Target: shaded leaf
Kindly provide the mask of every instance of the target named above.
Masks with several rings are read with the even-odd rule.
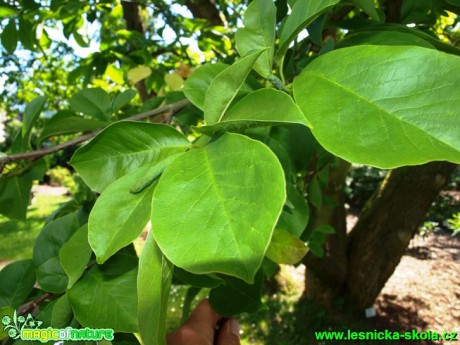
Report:
[[[101,266],[95,266],[88,271],[67,293],[68,298],[74,312],[76,318],[80,324],[93,328],[112,328],[117,332],[133,333],[138,331],[137,320],[137,295],[136,282],[138,270],[137,267],[138,260],[135,256],[126,254],[118,254],[113,257],[105,264]]]
[[[253,313],[263,309],[264,307],[261,301],[261,293],[264,276],[260,270],[255,277],[253,284],[249,284],[239,279],[232,277],[224,277],[226,284],[211,290],[209,297],[209,301],[213,309],[220,315],[226,317],[230,317],[244,312]]]
[[[35,283],[35,268],[32,260],[23,260],[14,262],[4,267],[0,272],[0,307],[11,306],[9,307],[17,308],[24,303],[27,297],[32,290]],[[0,319],[1,321],[1,314]]]
[[[61,265],[68,278],[68,288],[71,288],[75,283],[83,274],[92,254],[91,248],[88,242],[88,225],[84,225],[72,235],[68,241],[59,249],[59,257]]]
[[[34,244],[33,257],[34,264],[37,268],[37,279],[42,289],[49,292],[58,293],[64,292],[67,288],[68,280],[59,260],[59,252],[62,247],[82,225],[76,214],[77,213],[71,213],[48,223],[39,234]]]

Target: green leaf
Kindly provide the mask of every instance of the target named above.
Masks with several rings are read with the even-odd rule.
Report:
[[[354,5],[362,9],[365,13],[369,15],[369,16],[372,20],[379,21],[380,17],[376,9],[374,4],[374,0],[350,0]]]
[[[56,328],[63,328],[67,327],[70,323],[73,317],[73,312],[67,297],[68,296],[64,295],[57,299],[52,312],[51,323],[51,327]]]
[[[213,274],[207,275],[197,275],[186,271],[178,267],[174,267],[174,277],[178,282],[183,284],[190,285],[193,287],[202,288],[214,288],[224,283],[224,281],[217,276]]]
[[[36,31],[32,23],[25,19],[24,20],[24,16],[20,16],[19,19],[19,24],[18,37],[24,47],[25,48],[29,50],[34,50],[36,41],[37,41],[36,38],[35,33]]]
[[[71,288],[75,283],[83,274],[92,254],[91,248],[88,242],[88,226],[84,225],[72,235],[72,237],[60,248],[59,255],[60,262],[63,269],[68,277],[68,288]]]
[[[230,317],[244,312],[253,313],[263,309],[264,307],[261,301],[261,293],[264,276],[260,270],[255,277],[253,284],[249,284],[239,279],[231,277],[224,277],[226,284],[211,290],[209,297],[209,301],[213,309],[220,315],[224,317]]]
[[[151,202],[154,189],[156,185],[152,184],[138,193],[134,194],[129,190],[144,178],[163,170],[178,155],[173,155],[155,164],[142,167],[116,181],[106,188],[96,202],[89,217],[89,241],[92,248],[96,255],[98,263],[102,263],[119,250],[135,240],[140,234],[148,222],[151,212]]]
[[[8,177],[2,176],[0,178],[0,213],[11,219],[25,220],[29,203],[33,181],[41,179],[47,170],[47,164],[42,158],[32,165],[32,167],[21,174],[9,176]]]
[[[144,345],[166,345],[166,319],[173,269],[172,264],[164,257],[156,243],[152,233],[149,233],[140,258],[139,267],[139,272],[137,280],[138,290],[138,302],[139,308],[138,313],[139,331]]]
[[[332,226],[325,224],[318,226],[312,231],[314,232],[318,232],[324,234],[334,234],[335,232],[334,226],[333,228]]]
[[[32,290],[35,283],[35,269],[32,260],[25,260],[14,262],[4,267],[0,272],[0,281],[2,282],[0,285],[0,307],[9,306],[16,308],[23,304],[29,294]]]
[[[16,49],[18,40],[18,34],[16,26],[15,20],[14,18],[9,20],[8,24],[4,27],[3,31],[0,36],[1,42],[7,53],[12,54],[13,54]]]
[[[112,112],[115,113],[130,102],[137,94],[137,91],[133,89],[128,89],[123,92],[118,94],[113,100],[112,105]]]
[[[65,328],[71,325],[73,317],[73,312],[66,295],[63,295],[57,299],[47,304],[45,308],[41,309],[40,313],[37,315],[36,319],[44,323],[39,327],[43,329],[47,327],[60,328]]]
[[[34,124],[42,111],[46,101],[46,96],[39,96],[29,103],[26,107],[24,113],[24,117],[22,131],[23,138],[27,138],[29,133],[30,133]]]
[[[62,247],[82,225],[76,214],[72,213],[52,221],[46,225],[36,239],[33,251],[33,259],[34,263],[37,268],[37,280],[43,290],[54,293],[61,293],[65,291],[68,283],[67,277],[59,261],[59,252]]]
[[[137,268],[138,260],[135,256],[124,254],[118,254],[113,257],[105,264],[101,266],[95,266],[88,271],[67,293],[68,298],[74,312],[76,318],[81,325],[93,328],[111,328],[118,332],[132,333],[138,331],[137,320],[137,295],[136,282],[138,270]]]
[[[308,204],[302,194],[294,185],[288,184],[287,189],[287,200],[291,203],[293,207],[287,207],[285,206],[278,221],[277,228],[285,229],[298,238],[302,234],[306,227],[308,223],[309,217],[309,209]]]
[[[242,86],[257,59],[266,49],[260,49],[241,58],[216,76],[211,83],[206,93],[204,108],[205,119],[208,124],[213,124],[221,121],[226,111]]]
[[[308,248],[303,241],[300,240],[287,231],[279,228],[276,228],[274,232],[269,246],[266,253],[266,256],[275,263],[293,265],[297,263],[305,256],[308,251]]]
[[[81,116],[76,115],[70,111],[60,111],[51,118],[46,122],[42,131],[39,138],[39,144],[43,143],[43,141],[52,136],[82,132],[93,131],[93,130],[105,127],[109,124],[109,122],[101,121],[96,119],[90,118],[85,118]]]
[[[236,46],[238,51],[241,56],[248,54],[252,50],[257,49],[270,48],[264,51],[254,64],[254,69],[265,78],[271,75],[273,62],[275,36],[276,16],[276,8],[272,0],[254,0],[249,5],[244,16],[244,28],[239,28],[235,35]]]
[[[207,91],[211,83],[217,75],[229,67],[227,64],[219,63],[214,64],[205,64],[201,66],[195,71],[191,75],[184,84],[183,91],[185,95],[194,105],[202,110],[204,109],[205,97]]]
[[[420,164],[435,160],[445,160],[460,163],[460,142],[457,129],[460,119],[460,94],[452,91],[460,88],[460,58],[433,50],[415,47],[358,46],[338,50],[324,55],[313,61],[294,81],[294,95],[297,103],[312,124],[312,132],[321,145],[334,154],[354,163],[371,165],[383,168]]]
[[[288,124],[297,123],[305,126],[309,126],[307,119],[294,102],[291,97],[284,92],[269,88],[265,88],[254,91],[242,99],[229,109],[220,122],[213,125],[196,128],[206,134],[212,134],[219,130],[231,130],[274,125],[279,124]]]
[[[16,13],[16,9],[11,7],[4,6],[0,6],[0,18],[11,17],[15,15]]]
[[[279,48],[276,54],[275,59],[282,70],[282,68],[285,54],[291,43],[300,32],[315,20],[319,16],[327,11],[332,7],[339,3],[339,0],[297,0],[294,5],[291,13],[288,17],[281,31],[280,38]]]
[[[311,180],[308,186],[308,198],[311,203],[315,208],[320,209],[322,205],[323,201],[323,197],[321,188],[317,176],[314,176]]]
[[[111,100],[109,96],[103,89],[99,88],[91,88],[82,90],[71,98],[69,102],[70,106],[74,111],[82,113],[96,118],[102,121],[106,121],[110,120],[112,112],[112,104]]]
[[[404,46],[410,45],[434,49],[436,48],[424,39],[409,33],[406,33],[394,31],[361,31],[351,35],[347,35],[345,39],[341,41],[337,48],[340,48],[358,45],[385,45]]]
[[[225,134],[218,139],[205,147],[193,149],[177,159],[165,170],[154,192],[152,215],[152,229],[156,240],[165,256],[175,265],[195,274],[222,273],[238,277],[251,282],[262,261],[277,219],[285,199],[285,183],[281,165],[270,149],[261,143],[237,134]]]
[[[111,125],[106,128],[87,144],[76,151],[70,162],[87,184],[95,191],[102,192],[106,187],[119,178],[135,170],[141,166],[158,162],[172,155],[185,151],[190,145],[187,139],[173,128],[167,125],[122,121]],[[94,169],[95,165],[99,169]]]

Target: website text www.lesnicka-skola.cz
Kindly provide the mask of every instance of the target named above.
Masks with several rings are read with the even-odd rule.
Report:
[[[319,341],[324,341],[328,340],[333,341],[354,341],[358,340],[373,341],[397,341],[401,340],[412,341],[451,341],[453,342],[458,341],[458,333],[454,331],[436,332],[430,330],[426,331],[422,331],[412,330],[403,332],[391,331],[390,330],[358,331],[346,330],[348,331],[319,331],[315,332],[315,338]]]

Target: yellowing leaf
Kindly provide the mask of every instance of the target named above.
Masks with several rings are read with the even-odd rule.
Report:
[[[179,89],[183,86],[184,82],[184,81],[181,76],[177,73],[173,73],[171,74],[166,74],[164,77],[164,79],[167,85],[169,86],[170,90],[171,91],[175,91]]]
[[[108,65],[106,71],[106,75],[113,81],[118,84],[124,84],[124,80],[122,71],[119,69],[118,69],[112,65]]]
[[[133,85],[142,80],[150,76],[152,72],[150,68],[146,66],[138,66],[128,71],[128,79],[131,85]]]

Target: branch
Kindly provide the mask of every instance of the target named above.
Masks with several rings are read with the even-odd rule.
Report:
[[[69,147],[75,146],[90,139],[102,130],[97,130],[85,134],[81,136],[71,140],[52,147],[41,149],[34,151],[10,155],[8,156],[0,157],[0,172],[6,164],[19,160],[34,159],[62,150]],[[139,121],[144,119],[161,115],[166,113],[170,116],[191,103],[187,100],[181,100],[181,101],[163,106],[153,110],[135,115],[122,120],[120,121]]]
[[[20,312],[19,315],[23,315],[24,316],[32,312],[36,307],[47,299],[53,296],[53,294],[51,293],[45,293],[45,294],[41,296],[35,300],[31,302],[30,303],[27,307],[27,308]]]

